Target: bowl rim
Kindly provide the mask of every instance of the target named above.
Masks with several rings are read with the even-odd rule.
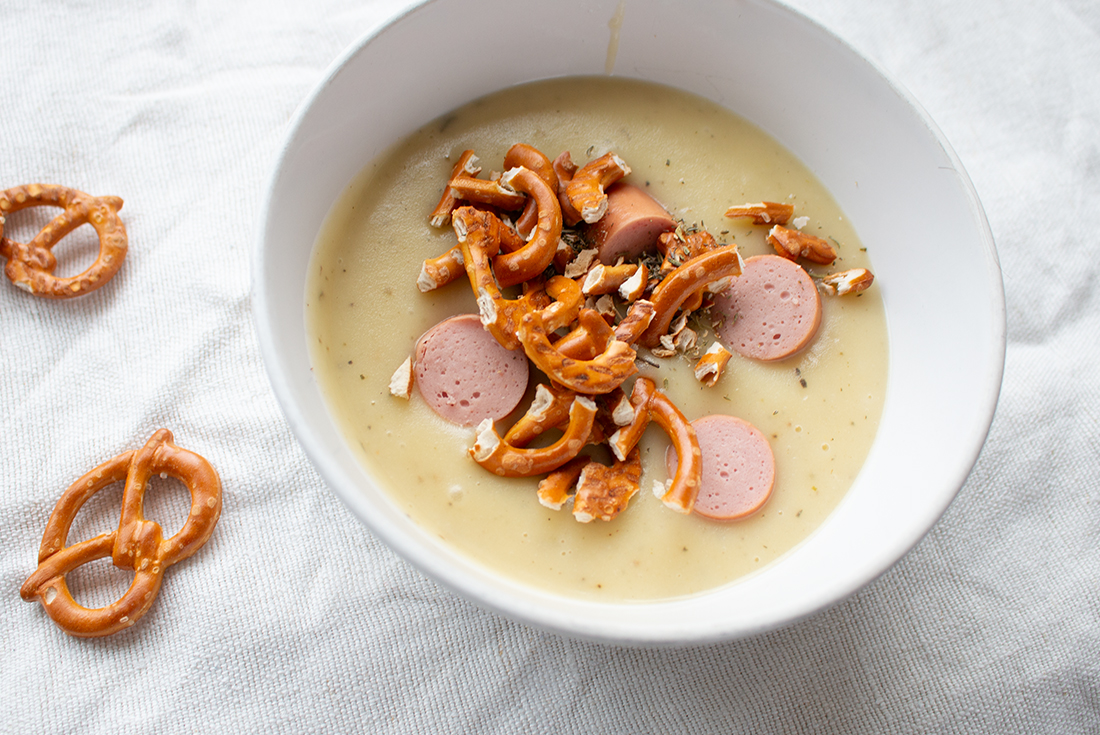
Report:
[[[743,2],[778,10],[838,46],[848,59],[866,67],[898,96],[954,166],[969,216],[974,219],[983,249],[981,254],[992,288],[993,352],[987,355],[985,393],[978,397],[974,432],[959,461],[967,467],[939,506],[929,508],[921,531],[894,545],[891,552],[864,564],[859,571],[832,588],[833,594],[792,606],[788,615],[755,624],[696,630],[679,627],[623,631],[602,624],[580,629],[562,626],[537,605],[504,600],[482,585],[452,579],[438,570],[430,552],[415,540],[374,521],[345,487],[352,479],[329,462],[328,448],[306,427],[308,423],[293,394],[290,377],[277,348],[276,325],[270,320],[270,299],[263,280],[269,266],[265,250],[273,199],[293,144],[313,106],[348,63],[394,25],[433,6],[454,0],[423,0],[385,19],[350,44],[333,60],[289,120],[265,187],[252,249],[251,289],[253,318],[264,366],[278,404],[296,439],[323,480],[362,523],[420,571],[475,604],[521,622],[568,637],[626,645],[665,646],[697,645],[750,636],[792,624],[843,601],[887,572],[927,535],[960,491],[978,459],[994,417],[1003,380],[1007,338],[1003,277],[993,235],[973,182],[941,129],[915,98],[893,75],[813,18],[779,0],[747,0]],[[626,604],[660,607],[671,601],[659,601]]]

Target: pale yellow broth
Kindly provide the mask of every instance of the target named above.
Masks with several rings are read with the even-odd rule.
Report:
[[[425,330],[449,315],[477,310],[466,279],[424,295],[415,285],[422,261],[455,245],[453,230],[432,228],[427,221],[459,152],[475,149],[488,175],[514,142],[527,142],[552,157],[567,149],[579,163],[613,149],[634,169],[627,180],[645,188],[687,224],[701,223],[722,242],[736,242],[745,256],[772,251],[765,241],[766,227],[723,217],[728,206],[762,199],[794,203],[796,216],[810,217],[803,230],[834,240],[841,258],[831,270],[869,266],[868,255],[830,194],[800,162],[763,131],[706,100],[663,87],[608,77],[547,81],[508,90],[474,102],[423,127],[363,170],[334,206],[316,242],[310,266],[306,310],[314,370],[330,410],[369,473],[407,515],[459,553],[513,580],[569,596],[611,601],[674,598],[715,588],[761,569],[805,539],[837,505],[859,472],[875,436],[886,385],[886,326],[877,284],[857,297],[824,297],[824,318],[816,339],[803,354],[771,364],[734,356],[719,384],[708,389],[694,379],[687,358],[661,360],[659,369],[641,366],[690,418],[727,412],[753,423],[768,437],[778,465],[774,493],[761,511],[741,521],[716,522],[667,510],[650,490],[665,479],[666,435],[652,425],[642,441],[643,489],[613,522],[577,523],[568,504],[558,512],[536,501],[537,478],[505,479],[486,472],[468,456],[474,429],[454,426],[436,416],[415,393],[409,401],[389,395],[388,380]]]

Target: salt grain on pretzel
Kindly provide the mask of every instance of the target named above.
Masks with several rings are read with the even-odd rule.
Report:
[[[71,188],[47,184],[31,184],[0,191],[0,255],[8,259],[5,269],[6,276],[18,287],[35,295],[53,299],[64,299],[89,293],[102,286],[116,274],[122,264],[128,249],[126,230],[118,214],[124,202],[117,196],[94,197]],[[98,235],[100,247],[96,260],[87,270],[73,277],[61,278],[53,275],[57,262],[51,250],[62,238],[83,224],[90,224]],[[19,243],[3,236],[2,221],[11,213],[37,206],[54,206],[65,210],[50,222],[28,243]]]
[[[38,568],[23,584],[19,594],[26,601],[39,600],[53,621],[71,636],[94,637],[109,635],[133,625],[151,607],[168,567],[194,554],[210,537],[221,513],[221,482],[215,470],[203,457],[174,445],[171,432],[161,428],[141,449],[125,452],[80,477],[60,498],[50,517],[41,543]],[[71,597],[65,575],[83,564],[110,556],[115,566],[135,572],[132,583],[122,598],[104,608],[92,609],[80,605]],[[176,477],[189,488],[192,506],[183,527],[173,536],[164,540],[160,524],[142,517],[143,495],[153,475]],[[77,512],[96,492],[125,479],[119,527],[114,531],[68,546],[66,538]]]

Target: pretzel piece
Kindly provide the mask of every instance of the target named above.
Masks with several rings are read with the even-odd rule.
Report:
[[[720,342],[715,341],[707,351],[703,354],[694,367],[694,377],[705,385],[712,387],[717,383],[732,355]]]
[[[458,205],[458,201],[449,184],[445,188],[440,200],[430,215],[430,223],[433,227],[442,228],[450,221],[451,214]],[[480,174],[481,168],[477,165],[478,159],[473,150],[467,149],[461,154],[452,170],[449,181],[462,176],[473,178]]]
[[[610,152],[589,162],[575,173],[566,188],[567,198],[574,209],[579,212],[584,222],[591,224],[600,220],[606,212],[608,205],[605,189],[631,172],[629,166],[614,153]]]
[[[702,466],[702,456],[694,429],[685,417],[667,396],[657,390],[654,382],[648,378],[640,377],[635,381],[631,396],[631,402],[635,410],[634,420],[614,433],[607,442],[619,461],[625,460],[634,449],[651,420],[655,421],[669,437],[677,453],[678,461],[677,469],[670,484],[660,497],[663,503],[672,509],[685,514],[691,512],[700,487]]]
[[[822,290],[831,295],[842,296],[851,293],[860,293],[872,285],[875,276],[869,271],[861,267],[827,275],[821,281]]]
[[[117,213],[123,204],[122,198],[114,196],[94,197],[74,189],[50,184],[31,184],[0,191],[0,255],[8,259],[5,269],[6,276],[17,286],[35,295],[52,299],[64,299],[89,293],[102,286],[115,275],[123,263],[128,247],[126,230]],[[98,235],[100,247],[96,260],[87,270],[73,277],[61,278],[53,276],[57,261],[51,250],[62,238],[83,224],[90,224]],[[41,230],[29,243],[20,243],[3,237],[2,223],[7,215],[27,208],[38,206],[55,206],[65,210]]]
[[[596,520],[610,521],[626,508],[629,501],[639,490],[641,473],[640,452],[636,447],[624,461],[616,461],[611,467],[595,461],[588,462],[582,469],[577,480],[573,514],[577,521],[587,523]]]
[[[530,240],[522,247],[514,252],[503,253],[496,256],[493,263],[498,283],[503,287],[519,284],[539,275],[551,264],[561,235],[562,221],[560,206],[554,189],[536,173],[524,167],[508,169],[500,180],[500,185],[530,195],[537,207],[537,223],[531,233]]]
[[[824,239],[796,230],[789,229],[780,225],[775,225],[768,233],[767,240],[773,247],[778,254],[790,260],[795,261],[800,257],[821,264],[830,264],[838,257],[835,249]]]
[[[553,194],[557,196],[559,182],[554,166],[547,156],[534,147],[524,143],[517,143],[511,147],[504,157],[503,164],[505,170],[517,167],[523,167],[532,171],[547,184]],[[524,237],[529,237],[532,230],[538,221],[539,205],[532,196],[527,202],[521,214],[515,221],[517,231]]]
[[[655,316],[638,341],[650,348],[660,343],[660,339],[667,331],[678,310],[692,297],[711,284],[718,284],[725,279],[740,275],[742,260],[735,245],[728,245],[704,253],[693,258],[675,269],[656,286],[650,299],[655,309]]]
[[[765,224],[773,224],[785,225],[793,214],[794,208],[792,204],[764,201],[757,203],[750,203],[729,207],[725,213],[727,218],[751,218],[754,224],[760,225]]]
[[[574,396],[569,413],[569,424],[558,441],[546,447],[536,448],[522,448],[513,446],[501,438],[494,427],[492,419],[486,419],[478,426],[476,441],[468,452],[478,464],[497,475],[511,477],[526,477],[546,473],[559,467],[575,457],[586,444],[594,422],[597,406],[593,400],[584,396]]]
[[[194,554],[210,537],[221,513],[221,482],[215,470],[203,457],[175,445],[170,431],[161,428],[138,450],[128,451],[100,465],[74,482],[59,500],[52,513],[43,536],[37,569],[24,583],[19,593],[24,600],[39,600],[49,615],[66,633],[82,638],[110,635],[134,624],[151,606],[168,567]],[[134,581],[121,599],[105,607],[91,610],[76,603],[68,590],[65,575],[85,563],[109,556],[118,568],[134,570]],[[143,494],[153,474],[169,475],[182,481],[191,493],[191,510],[181,530],[166,540],[158,523],[143,518]],[[98,491],[125,478],[120,524],[116,530],[67,547],[66,543],[71,524],[82,505]]]

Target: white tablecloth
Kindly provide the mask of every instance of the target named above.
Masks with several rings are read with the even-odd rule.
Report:
[[[891,571],[852,598],[799,624],[752,639],[684,651],[622,649],[563,639],[487,613],[425,578],[376,540],[327,489],[296,444],[274,400],[262,366],[250,314],[249,255],[262,191],[288,119],[337,53],[404,5],[398,0],[191,3],[1,3],[0,189],[37,181],[64,183],[93,194],[120,194],[132,248],[120,276],[93,296],[62,303],[35,299],[0,281],[0,610],[0,732],[114,732],[356,731],[394,733],[879,732],[1100,733],[1100,235],[1100,4],[1095,0],[883,0],[795,0],[795,4],[896,76],[937,120],[975,182],[997,240],[1007,294],[1009,342],[1003,392],[987,445],[958,498],[932,532]],[[121,451],[138,447],[161,425],[214,464],[225,483],[224,514],[211,540],[196,556],[169,571],[153,609],[136,627],[107,639],[69,638],[17,591],[33,568],[45,521],[60,494],[76,477]],[[85,604],[107,604],[126,588],[129,577],[104,560],[73,575],[73,587]],[[108,491],[91,501],[70,535],[73,541],[112,529],[121,491]],[[145,512],[172,532],[184,522],[186,490],[168,481],[150,497]],[[69,247],[70,272],[91,262],[94,244],[89,237]]]

